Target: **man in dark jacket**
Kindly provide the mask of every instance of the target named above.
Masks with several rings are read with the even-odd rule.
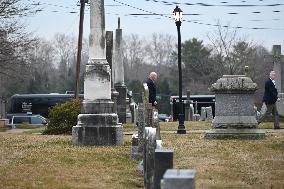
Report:
[[[258,122],[260,123],[265,117],[267,114],[271,114],[272,113],[274,117],[274,129],[280,129],[279,122],[279,117],[276,105],[276,101],[278,100],[278,92],[275,86],[275,81],[276,75],[275,71],[271,71],[270,73],[270,77],[265,83],[265,90],[263,98],[263,105],[262,109],[261,116]]]
[[[156,96],[156,87],[154,82],[157,80],[157,73],[153,72],[151,72],[147,81],[147,85],[149,90],[149,102],[150,104],[151,102],[152,106],[156,106],[157,105]]]

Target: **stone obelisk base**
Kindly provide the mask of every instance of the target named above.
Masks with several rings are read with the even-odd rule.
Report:
[[[114,86],[117,92],[119,93],[117,97],[117,112],[120,124],[121,123],[126,123],[126,107],[127,87],[124,85],[119,84],[115,84]]]
[[[265,132],[259,129],[211,129],[205,133],[205,138],[208,139],[247,139],[251,140],[264,139],[265,137]]]
[[[265,132],[261,130],[257,129],[258,125],[255,115],[254,110],[254,100],[253,96],[257,86],[250,78],[243,75],[224,75],[223,77],[217,80],[217,82],[212,85],[211,90],[214,91],[216,103],[215,108],[215,117],[212,123],[212,129],[206,132],[204,137],[208,139],[229,139],[233,138],[246,139],[263,139],[265,136]]]
[[[97,100],[95,101],[83,101],[83,108],[82,114],[78,114],[78,120],[77,125],[72,128],[72,140],[73,144],[78,145],[121,145],[123,142],[123,129],[122,125],[118,123],[118,119],[117,114],[113,113],[113,102],[109,100]],[[87,112],[93,112],[91,114]]]

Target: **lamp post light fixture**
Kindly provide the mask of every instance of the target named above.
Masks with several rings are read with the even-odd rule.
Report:
[[[178,134],[186,134],[186,130],[184,124],[184,105],[182,99],[182,80],[181,55],[181,38],[180,29],[182,17],[182,11],[177,5],[173,12],[173,14],[177,28],[178,36],[178,62],[179,80],[179,113],[178,117],[179,123],[177,131]]]

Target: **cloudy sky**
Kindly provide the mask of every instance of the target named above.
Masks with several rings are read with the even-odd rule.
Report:
[[[174,8],[178,4],[183,11],[184,15],[184,20],[182,24],[181,31],[183,41],[195,37],[209,44],[207,35],[217,30],[216,25],[218,21],[223,26],[229,25],[232,30],[237,29],[238,35],[250,41],[263,45],[271,50],[273,44],[277,44],[282,45],[282,52],[284,52],[284,0],[188,0],[105,0],[106,24],[106,30],[115,30],[117,27],[117,18],[121,16],[121,27],[125,36],[132,33],[147,37],[154,33],[162,33],[176,36],[176,27],[174,21],[170,18]],[[36,35],[46,38],[52,38],[55,33],[63,33],[76,36],[78,35],[79,11],[78,0],[23,0],[28,3],[40,2],[39,9],[43,9],[35,15],[26,18],[24,22],[28,25],[28,30],[33,31]],[[87,6],[85,11],[84,34],[85,38],[89,35],[89,6]]]

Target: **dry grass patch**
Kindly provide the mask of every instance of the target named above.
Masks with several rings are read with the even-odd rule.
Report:
[[[129,161],[130,142],[126,142],[126,145],[115,147],[79,147],[71,145],[71,136],[46,136],[24,135],[7,135],[0,138],[1,147],[0,148],[1,157],[0,174],[0,188],[101,188],[121,188],[143,188],[143,181],[141,175],[136,172],[137,161]],[[131,140],[129,138],[125,140]]]
[[[185,121],[185,126],[186,130],[203,130],[210,129],[211,127],[211,122],[200,121]],[[160,122],[160,127],[161,131],[176,131],[178,127],[179,122]]]
[[[165,147],[175,149],[174,160],[175,167],[182,168],[192,168],[197,170],[197,188],[284,188],[284,153],[282,141],[284,141],[284,133],[272,133],[274,134],[269,134],[265,140],[206,140],[203,138],[203,134],[189,134],[185,135],[167,134],[163,134],[162,137]]]
[[[71,136],[53,136],[33,135],[30,133],[43,131],[41,127],[21,134],[8,134],[0,136],[0,188],[6,189],[11,188],[91,188],[106,189],[111,188],[122,189],[143,188],[143,175],[137,172],[136,168],[139,162],[130,160],[129,155],[131,144],[131,135],[124,136],[124,145],[120,146],[105,147],[101,146],[91,147],[83,147],[73,146],[71,142]],[[178,168],[193,168],[197,170],[196,188],[284,188],[284,151],[283,149],[284,133],[282,132],[268,134],[266,139],[253,141],[247,140],[204,140],[203,134],[193,133],[184,135],[170,134],[162,133],[162,138],[165,148],[174,149],[174,166]],[[206,122],[185,122],[187,130],[196,129],[206,129],[210,128],[210,123]],[[176,131],[178,122],[160,123],[162,131]],[[128,132],[138,130],[132,124],[124,125],[124,131]],[[265,128],[273,127],[273,123],[268,123],[261,126]]]
[[[210,129],[211,127],[211,122],[203,122],[205,121],[200,122],[186,121],[185,124],[186,130],[203,130]],[[178,127],[178,122],[159,122],[161,131],[176,131]],[[129,132],[138,131],[138,128],[132,124],[124,124],[123,127],[124,132]]]

